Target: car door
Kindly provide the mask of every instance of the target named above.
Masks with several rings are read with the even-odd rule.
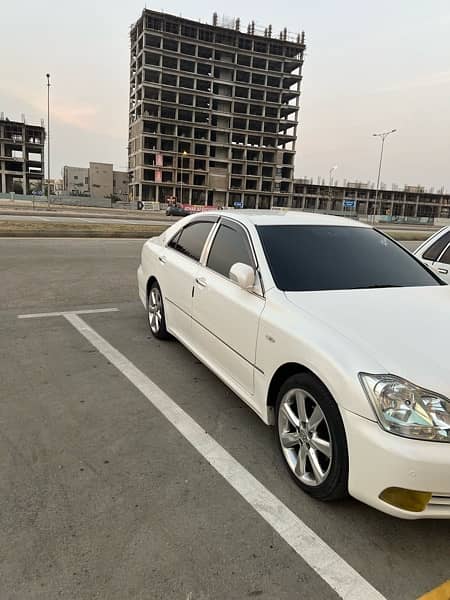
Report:
[[[445,230],[439,234],[437,234],[431,239],[416,250],[415,255],[428,266],[438,273],[440,277],[447,274],[439,272],[439,269],[445,270],[445,267],[438,266],[439,258],[446,248],[450,243],[450,231]]]
[[[450,284],[450,242],[444,251],[437,259],[434,263],[433,267],[437,272],[440,277],[445,281]]]
[[[253,394],[256,347],[260,317],[265,304],[260,280],[253,291],[242,289],[238,284],[230,280],[229,272],[232,265],[239,262],[250,265],[258,273],[256,260],[249,235],[241,225],[228,219],[222,219],[213,237],[204,265],[200,265],[195,281],[192,313],[193,317],[193,326],[192,335],[197,353],[214,369],[222,376],[233,381],[246,394]]]
[[[198,271],[200,258],[204,245],[217,219],[204,217],[190,222],[177,233],[168,243],[158,258],[160,265],[160,285],[164,301],[167,325],[171,333],[182,340],[189,340],[191,329],[192,292],[194,280]]]

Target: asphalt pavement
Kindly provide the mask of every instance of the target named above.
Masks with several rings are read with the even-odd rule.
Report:
[[[248,473],[268,490],[366,583],[387,600],[411,600],[448,580],[450,522],[396,520],[350,499],[329,505],[312,500],[297,488],[286,472],[271,430],[178,342],[158,342],[148,332],[144,310],[137,297],[136,274],[142,240],[0,239],[0,368],[2,400],[0,404],[0,483],[2,506],[0,513],[0,598],[7,600],[99,599],[114,600],[242,600],[249,597],[271,600],[329,600],[339,596],[318,572],[233,488],[146,397],[118,365],[127,363],[155,384]],[[82,314],[81,331],[61,315],[18,320],[17,315],[114,308],[118,311]],[[115,359],[106,357],[85,335],[97,335],[116,351]]]

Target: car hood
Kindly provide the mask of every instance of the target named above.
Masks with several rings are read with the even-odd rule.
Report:
[[[417,384],[450,397],[450,286],[412,288],[392,288],[307,292],[286,292],[286,297],[300,309],[329,326],[333,330],[364,351],[367,357],[373,359],[384,367],[386,373],[396,374]]]

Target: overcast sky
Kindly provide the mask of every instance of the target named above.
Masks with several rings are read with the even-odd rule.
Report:
[[[372,0],[246,1],[229,0],[215,4],[205,0],[167,0],[164,5],[165,12],[210,22],[215,9],[220,14],[226,5],[226,16],[240,17],[243,26],[253,19],[263,27],[271,23],[276,33],[286,26],[293,32],[305,30],[307,47],[303,74],[299,137],[297,149],[296,177],[328,177],[329,168],[337,163],[336,179],[371,181],[376,179],[379,142],[371,133],[395,128],[399,130],[387,140],[382,180],[388,185],[421,184],[429,187],[450,189],[450,0]],[[140,0],[114,1],[108,0],[23,0],[19,2],[2,2],[0,48],[3,59],[0,69],[0,110],[13,119],[24,113],[30,122],[46,116],[46,72],[51,72],[53,121],[52,138],[52,176],[58,176],[63,165],[86,166],[89,161],[113,162],[116,168],[126,168],[129,55],[128,28],[140,15],[144,5]],[[159,11],[161,6],[147,4]]]

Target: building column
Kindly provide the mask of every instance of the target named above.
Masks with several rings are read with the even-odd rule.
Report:
[[[3,160],[1,163],[1,171],[2,171],[1,175],[2,189],[2,193],[6,193],[6,173],[4,172],[5,168],[5,164]]]
[[[0,161],[1,183],[1,189],[2,193],[6,193],[6,186],[5,161],[1,160]],[[0,157],[4,156],[5,154],[5,145],[2,141],[0,144]],[[2,126],[0,126],[0,139],[4,135]]]

